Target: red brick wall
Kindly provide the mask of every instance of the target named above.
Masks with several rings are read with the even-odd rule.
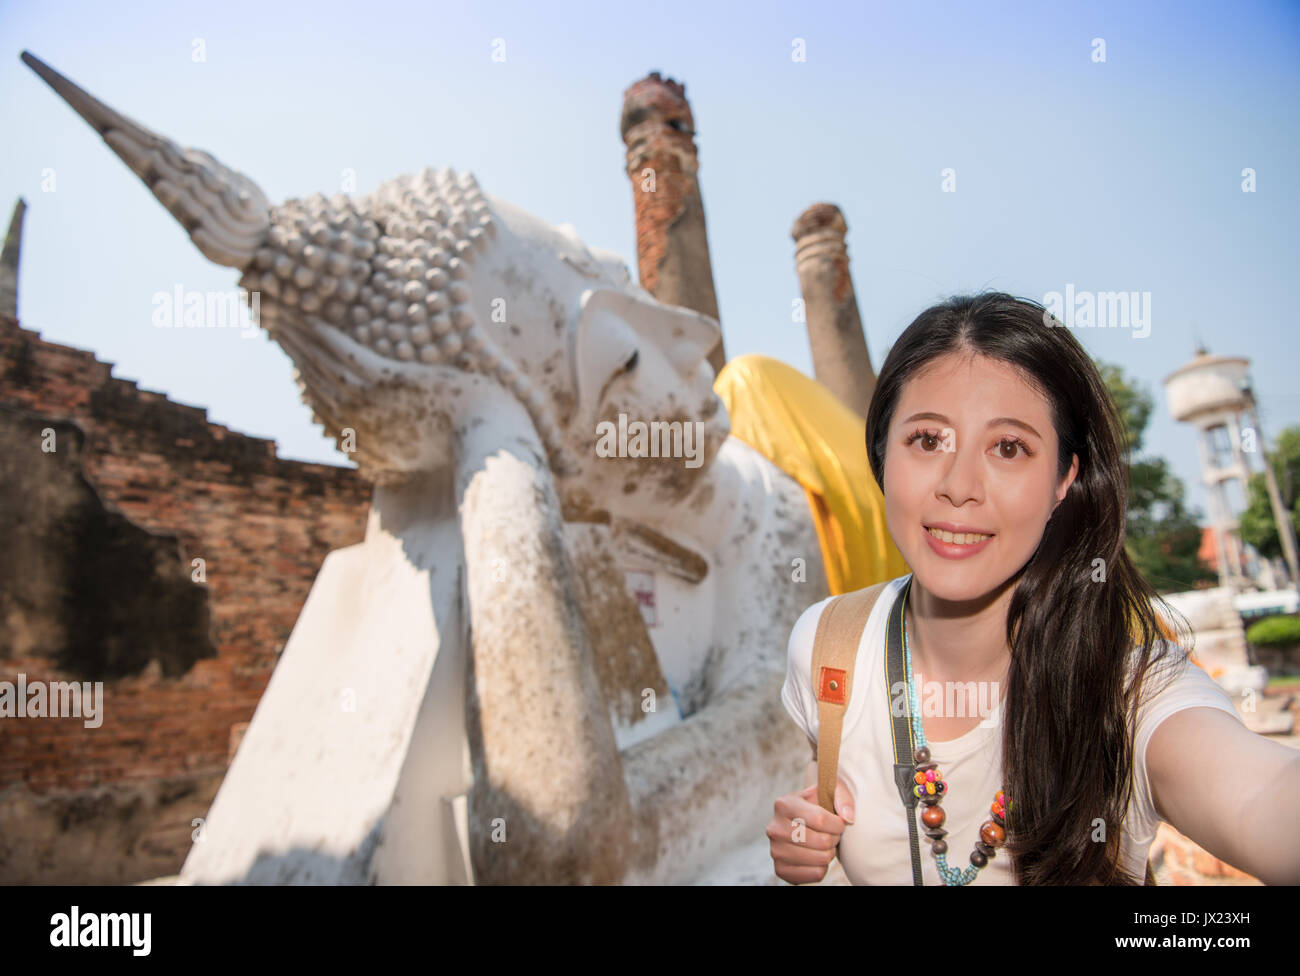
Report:
[[[232,727],[249,721],[326,553],[362,540],[371,487],[350,469],[278,459],[273,441],[247,437],[207,421],[205,410],[179,404],[110,375],[111,367],[85,351],[45,342],[10,318],[0,317],[0,404],[55,419],[74,421],[86,434],[82,470],[103,502],[148,531],[178,537],[184,566],[197,556],[205,560],[212,638],[219,656],[197,661],[185,675],[167,679],[154,664],[139,676],[105,682],[103,726],[87,730],[80,718],[0,720],[0,789],[22,781],[33,793],[132,784],[224,771],[231,744]],[[34,648],[0,662],[0,679],[12,681],[20,671],[32,680],[82,680],[83,676],[60,673]]]

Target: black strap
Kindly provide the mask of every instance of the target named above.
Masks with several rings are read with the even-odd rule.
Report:
[[[910,722],[910,703],[907,692],[903,640],[904,614],[911,581],[910,574],[891,608],[887,626],[885,661],[886,675],[886,690],[891,719],[891,733],[894,749],[894,778],[907,814],[914,886],[922,886],[919,839],[915,811],[918,802],[913,790],[915,779],[914,747]],[[902,688],[904,706],[900,716],[893,709],[895,688]]]

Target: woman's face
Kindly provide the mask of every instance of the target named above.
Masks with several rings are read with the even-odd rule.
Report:
[[[888,434],[883,486],[888,527],[895,544],[924,589],[941,600],[972,601],[1001,586],[1027,563],[1040,542],[1046,523],[1078,473],[1077,454],[1065,479],[1057,481],[1058,440],[1048,402],[1008,365],[979,355],[950,353],[933,361],[904,385]],[[927,526],[963,530],[947,541],[936,537]],[[973,542],[967,532],[989,537]]]

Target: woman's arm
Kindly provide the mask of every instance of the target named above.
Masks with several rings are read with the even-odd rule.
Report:
[[[1300,820],[1300,751],[1251,732],[1241,722],[1218,708],[1192,707],[1175,712],[1157,726],[1147,746],[1146,767],[1157,814],[1209,852],[1267,884],[1300,884],[1300,832],[1294,828]]]

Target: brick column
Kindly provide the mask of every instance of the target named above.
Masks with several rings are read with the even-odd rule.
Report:
[[[796,243],[796,266],[805,305],[806,319],[816,378],[859,415],[865,417],[876,382],[852,284],[845,238],[847,226],[840,209],[832,204],[818,202],[802,213],[793,226],[792,235]]]
[[[659,300],[719,318],[708,247],[705,219],[697,176],[698,164],[693,117],[685,95],[685,86],[654,72],[625,90],[620,131],[627,147],[626,169],[633,188],[637,237],[638,272],[641,285]],[[721,338],[708,357],[716,374],[727,361]]]

